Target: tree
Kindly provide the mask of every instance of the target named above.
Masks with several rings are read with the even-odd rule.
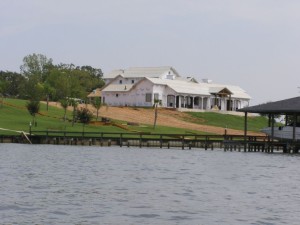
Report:
[[[84,131],[84,126],[87,124],[92,120],[93,116],[92,112],[91,112],[86,108],[81,107],[78,111],[77,109],[77,118],[83,125],[83,133]]]
[[[25,77],[29,79],[33,79],[37,82],[44,82],[49,74],[49,73],[52,67],[53,69],[52,58],[48,59],[45,55],[32,53],[32,55],[28,55],[23,58],[23,64],[20,68],[21,72]]]
[[[60,99],[64,99],[68,97],[70,97],[71,90],[70,89],[69,80],[67,72],[63,71],[58,70],[60,69],[54,68],[50,73],[46,81],[49,86],[53,88],[53,92],[51,94],[52,100],[58,101]]]
[[[24,86],[26,91],[25,95],[26,99],[38,101],[41,101],[43,99],[44,93],[44,88],[42,83],[38,82],[37,83],[33,80],[29,80],[27,81],[26,81]]]
[[[89,86],[88,82],[92,82],[90,78],[85,73],[84,75],[81,71],[75,70],[70,70],[62,69],[58,67],[58,68],[53,69],[50,73],[47,79],[47,83],[56,90],[53,94],[53,98],[57,100],[57,99],[61,99],[69,97],[70,98],[84,98],[86,95],[87,89],[86,85]]]
[[[99,79],[102,78],[103,74],[102,70],[97,68],[94,68],[90,66],[85,65],[87,66],[76,67],[82,71],[85,71],[89,73],[90,76],[94,77]]]
[[[60,102],[60,104],[64,110],[64,114],[63,119],[64,123],[66,120],[66,112],[69,105],[69,103],[68,99],[62,99],[58,102]]]
[[[46,81],[43,85],[44,94],[46,95],[46,101],[47,103],[46,108],[48,112],[49,106],[49,100],[51,96],[55,93],[55,89]]]
[[[101,99],[98,97],[96,98],[95,99],[92,103],[93,107],[96,108],[96,122],[98,120],[99,114],[99,109],[101,108],[102,102],[101,104]]]
[[[20,97],[24,97],[22,96],[24,93],[24,84],[26,80],[25,77],[20,74],[15,72],[5,71],[0,71],[0,83],[4,82],[5,84],[5,94],[4,92],[5,96]]]
[[[161,105],[161,100],[157,99],[154,99],[154,105],[153,106],[155,110],[154,122],[153,129],[157,128],[156,127],[157,118],[158,114],[158,105]]]
[[[28,99],[40,100],[44,99],[48,101],[51,100],[58,101],[59,99],[72,98],[78,98],[82,99],[86,97],[87,92],[104,85],[104,82],[102,78],[103,74],[101,69],[90,67],[92,66],[76,66],[73,64],[65,64],[61,63],[57,65],[54,65],[51,58],[50,59],[43,55],[34,53],[30,55],[25,56],[23,60],[23,65],[20,66],[22,76],[26,82],[22,82],[24,87],[23,90],[25,90],[23,96]]]
[[[43,98],[43,84],[46,80],[49,75],[52,68],[53,68],[52,59],[49,59],[45,56],[41,54],[37,54],[33,53],[35,54],[25,56],[23,59],[23,65],[20,66],[21,74],[25,77],[26,81],[25,84],[25,88],[28,100],[29,99],[33,99],[39,101]]]
[[[26,103],[26,107],[28,111],[33,118],[32,119],[32,124],[36,124],[35,115],[39,112],[40,108],[40,102],[35,100],[31,100]]]
[[[73,113],[72,126],[74,126],[76,115],[76,111],[78,104],[78,102],[76,100],[72,99],[70,99],[70,104],[73,108]]]
[[[93,116],[92,112],[89,109],[81,107],[78,111],[77,109],[77,120],[78,120],[82,123],[86,124],[90,122],[92,120]]]
[[[0,79],[0,90],[1,104],[1,108],[3,107],[4,99],[4,97],[8,84],[6,81],[1,81]]]

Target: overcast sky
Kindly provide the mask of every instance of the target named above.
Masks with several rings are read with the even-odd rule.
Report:
[[[89,65],[102,69],[105,74],[114,69],[142,66],[173,66],[183,76],[193,76],[197,79],[208,78],[217,83],[231,84],[240,86],[252,96],[251,105],[293,97],[299,96],[300,76],[300,0],[295,0],[0,0],[0,70],[6,70],[20,72],[23,56],[34,53],[39,53],[53,59],[55,63],[72,63],[76,65]]]

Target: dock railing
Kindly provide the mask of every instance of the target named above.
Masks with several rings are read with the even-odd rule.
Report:
[[[244,142],[244,135],[212,135],[189,133],[181,134],[183,133],[164,134],[160,133],[138,132],[126,132],[122,133],[108,132],[77,132],[55,131],[48,131],[36,131],[32,132],[31,138],[33,142],[42,143],[53,143],[53,138],[55,138],[57,144],[66,143],[76,144],[81,143],[86,144],[87,142],[91,145],[117,145],[121,146],[158,147],[162,148],[165,147],[169,148],[172,147],[181,147],[182,149],[189,148],[205,148],[203,149],[223,148],[229,146],[240,145],[242,146]],[[256,136],[247,136],[247,142],[256,141],[254,142],[262,141],[266,137]]]
[[[259,151],[272,152],[276,151],[289,152],[289,151],[296,152],[300,149],[300,143],[292,143],[285,141],[278,141],[270,142],[270,139],[266,136],[257,136],[249,135],[245,137],[244,135],[230,135],[226,134],[222,135],[212,135],[189,133],[181,134],[177,133],[171,134],[165,134],[142,132],[126,132],[122,133],[108,132],[72,132],[62,131],[46,130],[44,131],[32,131],[30,135],[28,136],[33,144],[50,144],[73,145],[92,145],[107,146],[116,145],[121,147],[125,146],[129,147],[133,146],[140,147],[178,148],[185,149],[199,148],[208,149],[220,148],[226,151],[245,151],[249,152],[254,151]],[[11,142],[22,143],[22,139],[14,136],[9,137],[2,135],[0,138],[0,143]]]

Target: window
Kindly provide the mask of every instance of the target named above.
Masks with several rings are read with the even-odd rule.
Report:
[[[119,84],[122,84],[122,80],[119,80]]]
[[[116,94],[116,97],[120,96],[118,95],[120,94]]]
[[[159,94],[158,93],[154,93],[154,100],[159,100]]]
[[[131,80],[131,83],[134,84],[134,80]]]
[[[146,95],[145,99],[146,97],[145,101],[147,102],[151,102],[152,100],[152,94],[150,93],[146,93]]]

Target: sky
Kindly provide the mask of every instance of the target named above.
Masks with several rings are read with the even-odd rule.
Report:
[[[171,66],[176,69],[181,76],[192,76],[199,80],[206,78],[213,80],[213,82],[240,86],[252,97],[249,105],[254,105],[299,96],[300,92],[300,23],[300,0],[295,0],[0,0],[0,70],[20,72],[20,67],[25,56],[35,53],[44,55],[53,59],[54,64],[63,63],[72,63],[79,66],[88,65],[102,69],[104,74],[116,69],[124,69],[132,67]]]

